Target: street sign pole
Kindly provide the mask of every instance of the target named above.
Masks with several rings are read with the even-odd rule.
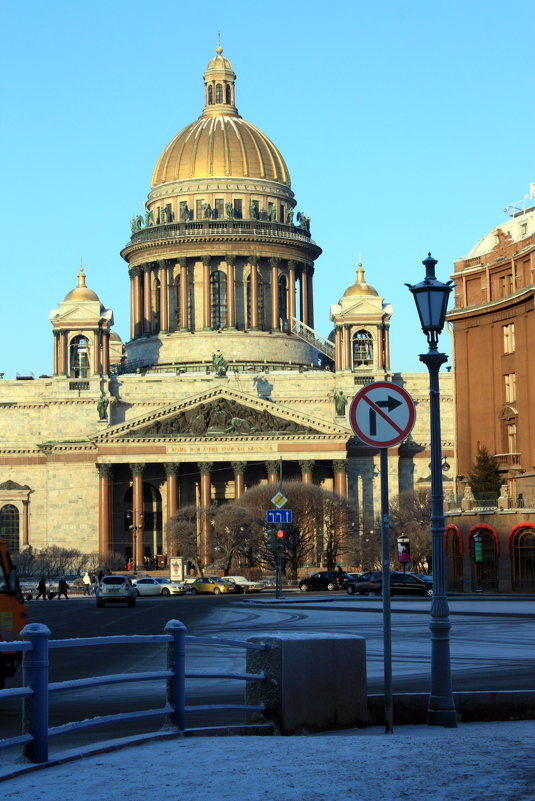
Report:
[[[390,541],[388,479],[388,449],[402,442],[412,430],[415,420],[415,407],[411,396],[402,388],[390,382],[375,382],[364,387],[353,397],[349,409],[349,421],[352,429],[361,442],[379,449],[380,457],[382,590],[383,602],[385,723],[385,733],[393,733],[392,664],[390,577]]]
[[[388,473],[388,448],[380,448],[380,484],[381,506],[381,537],[382,571],[383,616],[384,672],[385,725],[385,733],[393,733],[393,708],[392,685],[392,656],[391,623],[390,569],[390,535],[389,512]]]

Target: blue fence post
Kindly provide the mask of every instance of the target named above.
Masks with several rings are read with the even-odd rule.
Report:
[[[167,622],[164,629],[165,633],[171,635],[174,639],[168,644],[167,655],[167,661],[168,669],[174,673],[167,681],[167,700],[173,711],[170,716],[171,723],[180,731],[184,731],[185,725],[185,638],[187,630],[186,626],[178,620],[174,619]]]
[[[32,623],[25,626],[21,632],[23,639],[32,642],[32,649],[24,652],[23,661],[23,684],[34,692],[23,701],[23,733],[32,735],[32,741],[24,745],[23,753],[31,761],[37,763],[46,762],[48,758],[48,676],[49,672],[48,645],[48,640],[51,633],[47,626],[37,623]]]

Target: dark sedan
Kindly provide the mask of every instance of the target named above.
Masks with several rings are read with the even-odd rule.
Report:
[[[433,586],[431,577],[424,577],[414,573],[391,572],[390,577],[390,595],[407,595],[411,594],[422,595],[429,597],[433,596]],[[370,593],[378,595],[382,595],[382,575],[381,571],[368,571],[355,580],[351,580],[346,583],[346,592],[351,595],[354,594],[367,595]]]
[[[348,574],[341,571],[319,571],[299,581],[299,589],[304,592],[311,590],[329,590],[329,591],[341,589],[349,578]]]

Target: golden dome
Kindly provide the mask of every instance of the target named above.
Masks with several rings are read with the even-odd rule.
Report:
[[[205,106],[200,117],[177,134],[160,156],[151,178],[151,188],[173,181],[196,178],[230,177],[262,179],[280,182],[290,186],[290,176],[283,158],[273,143],[258,129],[240,116],[234,103],[234,82],[236,77],[229,60],[222,56],[222,48],[218,47],[216,51],[217,55],[209,61],[204,75],[205,89]]]
[[[100,301],[97,295],[87,287],[85,282],[86,278],[82,266],[80,269],[78,276],[78,285],[65,296],[65,301]]]
[[[364,270],[359,262],[359,265],[357,271],[357,281],[349,287],[344,293],[343,297],[364,296],[366,295],[371,296],[378,296],[378,294],[374,287],[368,284],[364,280]]]

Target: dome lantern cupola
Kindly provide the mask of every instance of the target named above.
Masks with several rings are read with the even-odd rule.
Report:
[[[216,49],[216,56],[209,61],[205,72],[203,76],[205,84],[205,106],[202,113],[204,117],[225,114],[239,116],[235,104],[235,84],[236,76],[229,60],[222,56],[223,48],[219,45]]]

